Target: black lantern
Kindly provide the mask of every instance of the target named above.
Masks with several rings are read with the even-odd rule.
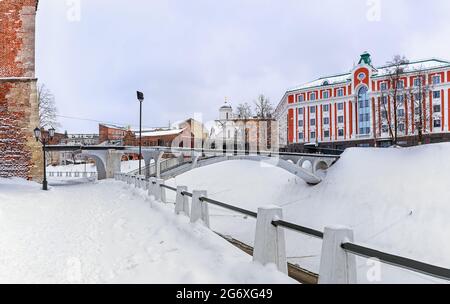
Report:
[[[48,130],[47,135],[48,136],[45,136],[45,132],[42,132],[40,128],[39,129],[38,127],[34,129],[34,135],[36,139],[37,142],[41,142],[43,149],[43,161],[44,161],[43,165],[44,169],[43,186],[43,190],[47,191],[48,189],[48,184],[46,174],[46,147],[54,137],[55,135],[55,130],[53,127]]]

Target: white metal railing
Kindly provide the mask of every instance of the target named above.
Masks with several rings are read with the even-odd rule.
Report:
[[[56,171],[58,172],[52,171],[51,172],[47,172],[47,177],[52,178],[97,178],[98,174],[97,172],[82,172],[76,171],[70,172]]]
[[[354,243],[354,233],[352,229],[338,226],[326,227],[323,232],[283,221],[283,208],[271,206],[259,208],[257,213],[233,206],[209,198],[206,190],[195,190],[189,193],[186,186],[171,187],[166,185],[164,179],[151,178],[148,182],[144,176],[129,175],[121,173],[115,173],[115,179],[144,190],[157,201],[167,203],[166,190],[176,192],[175,213],[189,216],[191,223],[202,221],[206,227],[210,228],[209,204],[217,206],[243,214],[257,219],[253,260],[264,265],[275,264],[280,272],[288,274],[285,235],[284,228],[323,240],[319,276],[319,284],[357,284],[357,276],[356,255],[368,258],[376,258],[381,262],[419,273],[450,281],[450,269],[437,266],[379,251],[359,245]],[[190,206],[187,198],[191,198]]]

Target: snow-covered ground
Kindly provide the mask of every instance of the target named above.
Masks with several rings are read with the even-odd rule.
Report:
[[[255,211],[259,206],[270,205],[278,205],[283,207],[285,219],[298,224],[323,231],[325,226],[334,225],[345,225],[354,229],[356,242],[369,247],[415,259],[450,269],[450,244],[447,239],[450,228],[450,144],[446,143],[405,149],[350,149],[346,151],[339,162],[330,169],[324,182],[317,186],[311,187],[295,176],[281,169],[250,161],[230,161],[194,170],[169,181],[169,185],[186,185],[191,190],[207,190],[210,197],[244,208]],[[214,230],[234,237],[249,244],[253,244],[254,238],[255,220],[212,206],[211,226]],[[289,260],[318,273],[322,241],[301,235],[287,230],[286,235]],[[366,259],[358,258],[358,281],[365,283],[432,283],[440,280],[386,265],[382,265],[380,281],[372,279],[366,275],[373,267]],[[173,200],[174,195],[168,197]]]
[[[40,191],[40,185],[15,179],[11,180],[0,179],[0,283],[272,283],[294,283],[288,277],[276,271],[275,266],[264,267],[251,261],[251,257],[243,253],[200,224],[191,225],[187,217],[174,215],[173,205],[164,205],[150,201],[144,193],[119,182],[109,181],[60,187],[54,187],[48,192]]]

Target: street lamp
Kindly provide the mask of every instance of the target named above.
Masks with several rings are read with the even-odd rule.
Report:
[[[141,158],[142,160],[142,104],[144,100],[144,95],[142,92],[138,91],[137,92],[137,98],[140,103],[140,119],[139,146],[139,175],[143,174],[142,173]]]
[[[48,184],[46,174],[46,147],[53,138],[55,134],[55,129],[51,127],[48,131],[48,135],[44,136],[42,133],[40,128],[36,128],[34,131],[34,134],[37,142],[41,142],[43,146],[43,157],[44,163],[43,161],[44,173],[43,186],[43,190],[47,191],[48,189]]]

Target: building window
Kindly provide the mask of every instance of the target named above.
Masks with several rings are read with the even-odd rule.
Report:
[[[433,93],[433,97],[434,99],[438,99],[441,98],[441,92],[439,91],[434,91]]]
[[[304,95],[302,94],[298,96],[298,102],[303,102],[304,100]]]
[[[323,99],[328,99],[329,97],[329,92],[328,91],[324,91],[323,94]]]
[[[310,136],[311,134],[310,138],[312,139],[315,139],[316,137],[316,132],[312,131],[314,132],[311,132]]]
[[[405,132],[405,124],[401,123],[398,125],[399,132]]]
[[[299,126],[302,127],[304,126],[304,120],[299,120]]]
[[[344,116],[338,116],[338,123],[342,124],[343,122],[344,124]]]
[[[382,132],[384,133],[388,133],[389,129],[387,125],[383,124],[382,127]]]
[[[330,121],[331,120],[327,117],[325,117],[323,122],[325,126],[326,125],[329,125]]]
[[[422,95],[419,93],[415,93],[414,98],[416,101],[421,101],[422,97],[421,99]]]
[[[441,105],[434,105],[433,108],[433,112],[436,113],[440,113],[441,111]]]
[[[343,129],[339,129],[338,131],[338,135],[339,137],[343,137],[344,135],[344,130]]]
[[[371,110],[370,108],[368,92],[368,88],[364,86],[359,89],[358,94],[359,115],[359,122],[358,124],[360,128],[360,134],[363,135],[369,135],[371,131],[370,124],[370,114]]]
[[[404,101],[404,95],[397,95],[397,102],[399,103],[403,103]]]
[[[421,107],[419,106],[420,107],[415,107],[415,115],[420,115],[421,111]]]
[[[323,105],[323,110],[324,112],[328,112],[329,110],[329,105],[327,104],[328,105]]]
[[[316,112],[316,107],[314,106],[312,107],[310,107],[310,112],[311,114],[315,114]]]
[[[337,96],[340,97],[344,96],[344,91],[341,87],[341,89],[338,89],[337,92]]]
[[[388,103],[388,97],[387,96],[383,96],[382,99],[382,103],[385,107]]]
[[[310,126],[315,126],[316,124],[316,119],[311,119],[310,122]]]
[[[397,84],[397,88],[399,89],[403,89],[404,87],[404,81],[403,80],[399,80]]]
[[[439,84],[441,83],[441,79],[440,75],[437,75],[433,76],[432,81],[434,85]]]
[[[421,86],[421,82],[420,77],[416,77],[414,80],[414,86],[418,87]]]
[[[325,138],[329,138],[330,136],[330,131],[329,130],[325,130],[324,132],[324,136]]]
[[[366,121],[370,120],[370,116],[369,113],[364,113],[359,115],[359,120],[362,121]]]
[[[303,140],[304,139],[304,135],[303,132],[300,132],[299,135],[299,140]]]
[[[299,108],[298,113],[300,115],[304,115],[304,108]]]
[[[434,121],[434,128],[441,128],[441,120],[439,119],[435,120]]]
[[[338,103],[338,105],[337,106],[339,111],[342,111],[344,108],[344,104],[342,103]]]
[[[397,116],[400,117],[405,117],[405,110],[403,109],[398,109],[397,112]]]
[[[380,87],[381,91],[386,91],[387,89],[387,84],[388,83],[384,82],[380,84]]]
[[[311,93],[310,95],[310,99],[311,101],[315,101],[316,99],[316,94],[315,93]]]

